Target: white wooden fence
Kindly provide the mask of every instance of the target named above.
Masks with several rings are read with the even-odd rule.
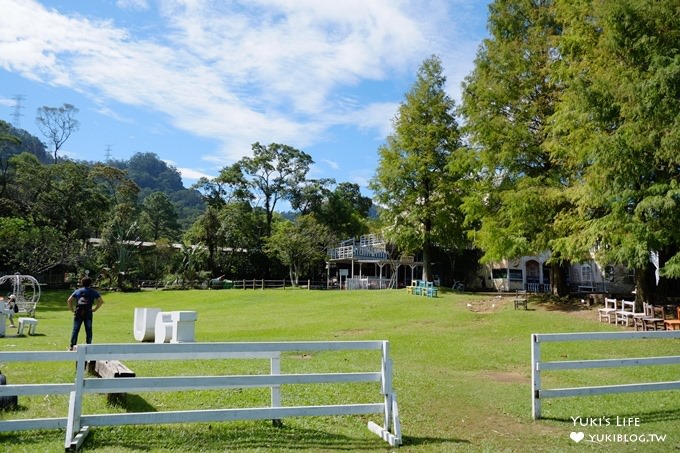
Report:
[[[570,388],[546,389],[541,388],[541,372],[579,369],[608,368],[631,366],[673,365],[680,364],[680,355],[656,357],[604,359],[595,360],[555,361],[541,362],[541,343],[552,342],[592,341],[609,340],[673,339],[680,339],[680,331],[646,331],[644,332],[605,332],[583,333],[541,334],[531,334],[532,387],[532,413],[533,419],[541,419],[541,400],[546,398],[576,396],[584,396],[619,393],[658,391],[680,389],[680,380],[676,381],[626,384]]]
[[[287,417],[370,414],[377,413],[383,415],[382,426],[370,421],[367,428],[393,446],[401,445],[401,432],[396,397],[392,387],[392,369],[388,341],[338,341],[334,342],[262,342],[248,343],[110,344],[79,345],[76,352],[0,352],[0,362],[76,361],[75,383],[25,384],[0,386],[0,395],[30,395],[69,394],[68,414],[61,418],[0,420],[0,431],[66,428],[65,450],[77,450],[89,432],[90,427],[122,425],[182,423],[218,421],[269,419],[277,421]],[[83,396],[88,393],[110,393],[172,391],[236,388],[270,387],[271,404],[263,407],[105,414],[82,414]],[[255,375],[135,377],[115,378],[86,377],[85,362],[99,360],[126,360],[257,359],[270,359],[270,373]],[[380,369],[376,371],[344,373],[281,374],[281,353],[308,351],[354,351],[358,350],[376,350],[381,352]],[[373,382],[380,383],[381,400],[375,403],[363,404],[341,404],[306,406],[281,406],[281,385],[336,383],[356,383]]]

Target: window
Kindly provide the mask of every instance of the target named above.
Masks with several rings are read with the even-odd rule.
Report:
[[[589,264],[585,264],[581,266],[581,282],[587,283],[591,283],[593,280],[592,269],[590,265]]]
[[[492,269],[492,277],[495,279],[500,279],[507,278],[507,271],[506,267],[501,269]]]
[[[510,269],[510,281],[523,281],[523,273],[522,269]]]

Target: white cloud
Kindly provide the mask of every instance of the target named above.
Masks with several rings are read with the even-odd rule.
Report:
[[[118,8],[125,9],[139,10],[140,11],[149,9],[149,5],[147,0],[117,0],[116,5]]]
[[[477,46],[466,42],[464,48],[451,52],[453,42],[460,39],[461,30],[451,26],[451,11],[464,11],[464,2],[401,0],[345,0],[336,2],[312,0],[257,0],[229,2],[218,0],[167,0],[159,2],[161,34],[152,39],[139,37],[109,21],[97,21],[79,16],[67,16],[46,8],[35,0],[0,0],[0,67],[46,84],[68,87],[96,99],[108,116],[117,117],[107,100],[164,113],[175,127],[222,142],[220,155],[203,156],[203,160],[222,164],[248,154],[253,141],[289,143],[301,148],[319,141],[330,126],[350,125],[376,131],[377,136],[386,137],[398,104],[389,102],[368,104],[356,97],[338,96],[336,90],[358,88],[364,80],[381,80],[396,73],[410,75],[424,58],[443,49],[452,57],[443,61],[455,84],[470,69],[457,66],[457,58],[468,58]],[[119,8],[146,10],[151,5],[145,0],[116,0]]]
[[[203,177],[210,179],[215,177],[217,175],[212,175],[189,168],[176,168],[184,179],[193,180],[197,180]]]
[[[322,164],[323,163],[330,168],[334,170],[338,170],[340,167],[338,163],[334,161],[327,159],[321,159]]]

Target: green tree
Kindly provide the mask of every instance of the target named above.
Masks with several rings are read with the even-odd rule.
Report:
[[[635,269],[639,298],[651,301],[663,296],[668,282],[665,277],[680,277],[680,231],[675,224],[680,213],[680,152],[680,19],[677,1],[622,0],[615,2],[585,1],[559,4],[559,16],[563,24],[564,35],[561,47],[561,77],[567,89],[554,117],[553,146],[569,160],[572,170],[581,174],[584,183],[570,194],[576,207],[559,219],[572,233],[555,245],[568,252],[596,245],[601,261],[625,264]],[[650,257],[651,252],[659,252],[662,276],[657,294]]]
[[[0,218],[0,261],[5,271],[33,275],[37,275],[59,265],[74,265],[80,254],[81,244],[82,243],[50,226],[37,226],[27,219],[17,218]]]
[[[28,219],[37,226],[52,226],[67,235],[81,240],[98,236],[103,216],[110,207],[110,201],[99,191],[89,166],[71,161],[64,161],[51,165],[42,165],[33,154],[23,153],[10,159],[11,167],[9,174],[10,182],[7,189],[7,196],[18,209],[13,212],[18,212],[20,216]]]
[[[201,244],[192,244],[182,243],[179,255],[180,258],[177,266],[175,282],[180,284],[181,287],[187,287],[202,277],[207,251],[205,247]]]
[[[187,231],[185,238],[188,242],[200,243],[204,244],[207,250],[207,262],[212,275],[216,276],[224,274],[223,265],[229,266],[236,250],[241,249],[252,250],[253,242],[240,240],[249,236],[258,229],[251,229],[252,209],[249,203],[252,197],[248,189],[248,184],[238,163],[221,170],[219,175],[214,179],[201,178],[193,187],[201,193],[207,206],[205,210]],[[224,255],[223,250],[228,247],[233,250],[229,255],[228,264],[221,262]]]
[[[105,270],[116,283],[116,287],[121,290],[135,285],[135,277],[139,269],[139,264],[138,259],[142,247],[142,243],[137,222],[125,223],[119,218],[115,218],[104,230],[102,236],[102,242],[100,246],[101,261]]]
[[[140,190],[136,183],[130,179],[125,171],[114,167],[99,164],[92,167],[92,177],[97,184],[97,189],[99,193],[109,201],[110,210],[107,214],[106,219],[102,219],[101,224],[116,222],[123,225],[126,230],[133,222],[137,222],[138,218],[138,195]]]
[[[274,210],[279,200],[288,200],[293,199],[299,187],[305,180],[310,166],[313,162],[311,156],[290,146],[276,143],[265,146],[257,142],[252,145],[253,157],[244,157],[238,164],[247,176],[257,199],[262,202],[266,214],[267,224],[265,236],[270,236]]]
[[[9,158],[10,155],[8,151],[11,145],[18,145],[22,142],[17,136],[12,133],[10,124],[4,121],[0,120],[0,198],[5,195],[8,180]]]
[[[79,127],[79,122],[75,117],[79,110],[74,106],[67,103],[60,107],[52,107],[46,106],[40,107],[37,111],[36,122],[38,127],[41,132],[53,147],[54,161],[56,163],[58,159],[58,152],[64,143],[66,142],[73,132],[77,131]]]
[[[153,241],[163,237],[170,239],[176,239],[179,231],[179,226],[177,222],[177,213],[173,204],[165,193],[156,191],[145,198],[142,204],[142,210],[140,218],[140,224],[144,236]]]
[[[335,184],[335,180],[328,178],[312,179],[304,181],[292,195],[290,201],[291,206],[294,210],[303,215],[318,211],[330,194],[330,187]]]
[[[101,223],[102,230],[101,235],[102,243],[98,251],[100,256],[99,260],[116,282],[116,286],[121,289],[134,285],[135,276],[139,269],[139,256],[141,249],[141,236],[139,224],[139,207],[137,203],[139,188],[134,182],[129,179],[124,171],[110,166],[97,165],[92,168],[93,177],[98,183],[98,191],[110,201],[109,210]]]
[[[460,146],[459,130],[454,115],[454,102],[445,91],[445,79],[440,59],[434,55],[423,62],[418,71],[416,80],[400,107],[394,122],[394,132],[379,150],[379,165],[371,185],[381,209],[380,216],[385,226],[384,234],[404,251],[411,252],[422,250],[424,266],[424,279],[430,279],[432,248],[439,243],[461,242],[460,225],[457,221],[461,216],[456,214],[460,195],[457,177],[446,168]]]
[[[6,196],[9,199],[16,205],[21,217],[28,219],[33,223],[40,224],[44,213],[35,205],[42,192],[50,191],[51,181],[50,173],[47,166],[41,164],[36,157],[28,153],[23,153],[10,158],[10,166]]]
[[[337,185],[333,191],[326,191],[324,198],[313,211],[313,214],[319,222],[329,227],[334,234],[336,238],[341,240],[359,236],[368,232],[367,217],[372,204],[371,199],[362,195],[359,186],[353,183],[344,182]]]
[[[265,241],[265,250],[269,255],[278,259],[289,268],[289,275],[294,285],[298,285],[300,277],[309,272],[315,267],[324,264],[327,248],[331,246],[333,237],[329,229],[319,223],[312,216],[304,215],[296,218],[294,222],[283,220],[275,223],[273,232]]]
[[[562,90],[554,69],[559,59],[558,43],[560,28],[555,18],[554,1],[498,0],[490,4],[488,24],[490,37],[484,41],[476,57],[474,70],[464,82],[461,112],[465,120],[465,132],[472,151],[471,157],[476,167],[474,188],[465,200],[464,207],[468,222],[474,230],[475,245],[484,251],[482,260],[488,262],[551,251],[551,280],[553,292],[563,296],[567,292],[566,277],[567,264],[572,259],[584,258],[584,254],[570,254],[562,249],[550,249],[552,240],[569,233],[558,228],[553,220],[569,206],[565,190],[578,183],[579,172],[567,172],[559,153],[551,153],[547,145],[549,124]]]

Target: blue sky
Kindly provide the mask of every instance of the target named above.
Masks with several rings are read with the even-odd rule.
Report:
[[[57,107],[67,103],[77,106],[80,128],[64,145],[61,153],[75,159],[105,161],[108,154],[112,159],[128,159],[137,152],[152,152],[178,169],[187,188],[201,176],[214,177],[224,167],[251,153],[251,143],[286,143],[310,154],[315,162],[308,177],[327,177],[359,184],[364,191],[378,164],[377,150],[391,131],[392,120],[422,61],[434,53],[442,59],[451,97],[460,100],[460,82],[471,72],[476,51],[486,34],[487,0],[137,0],[0,0],[0,119],[15,124],[16,95],[23,96],[18,126],[43,139],[34,120],[39,106]]]

